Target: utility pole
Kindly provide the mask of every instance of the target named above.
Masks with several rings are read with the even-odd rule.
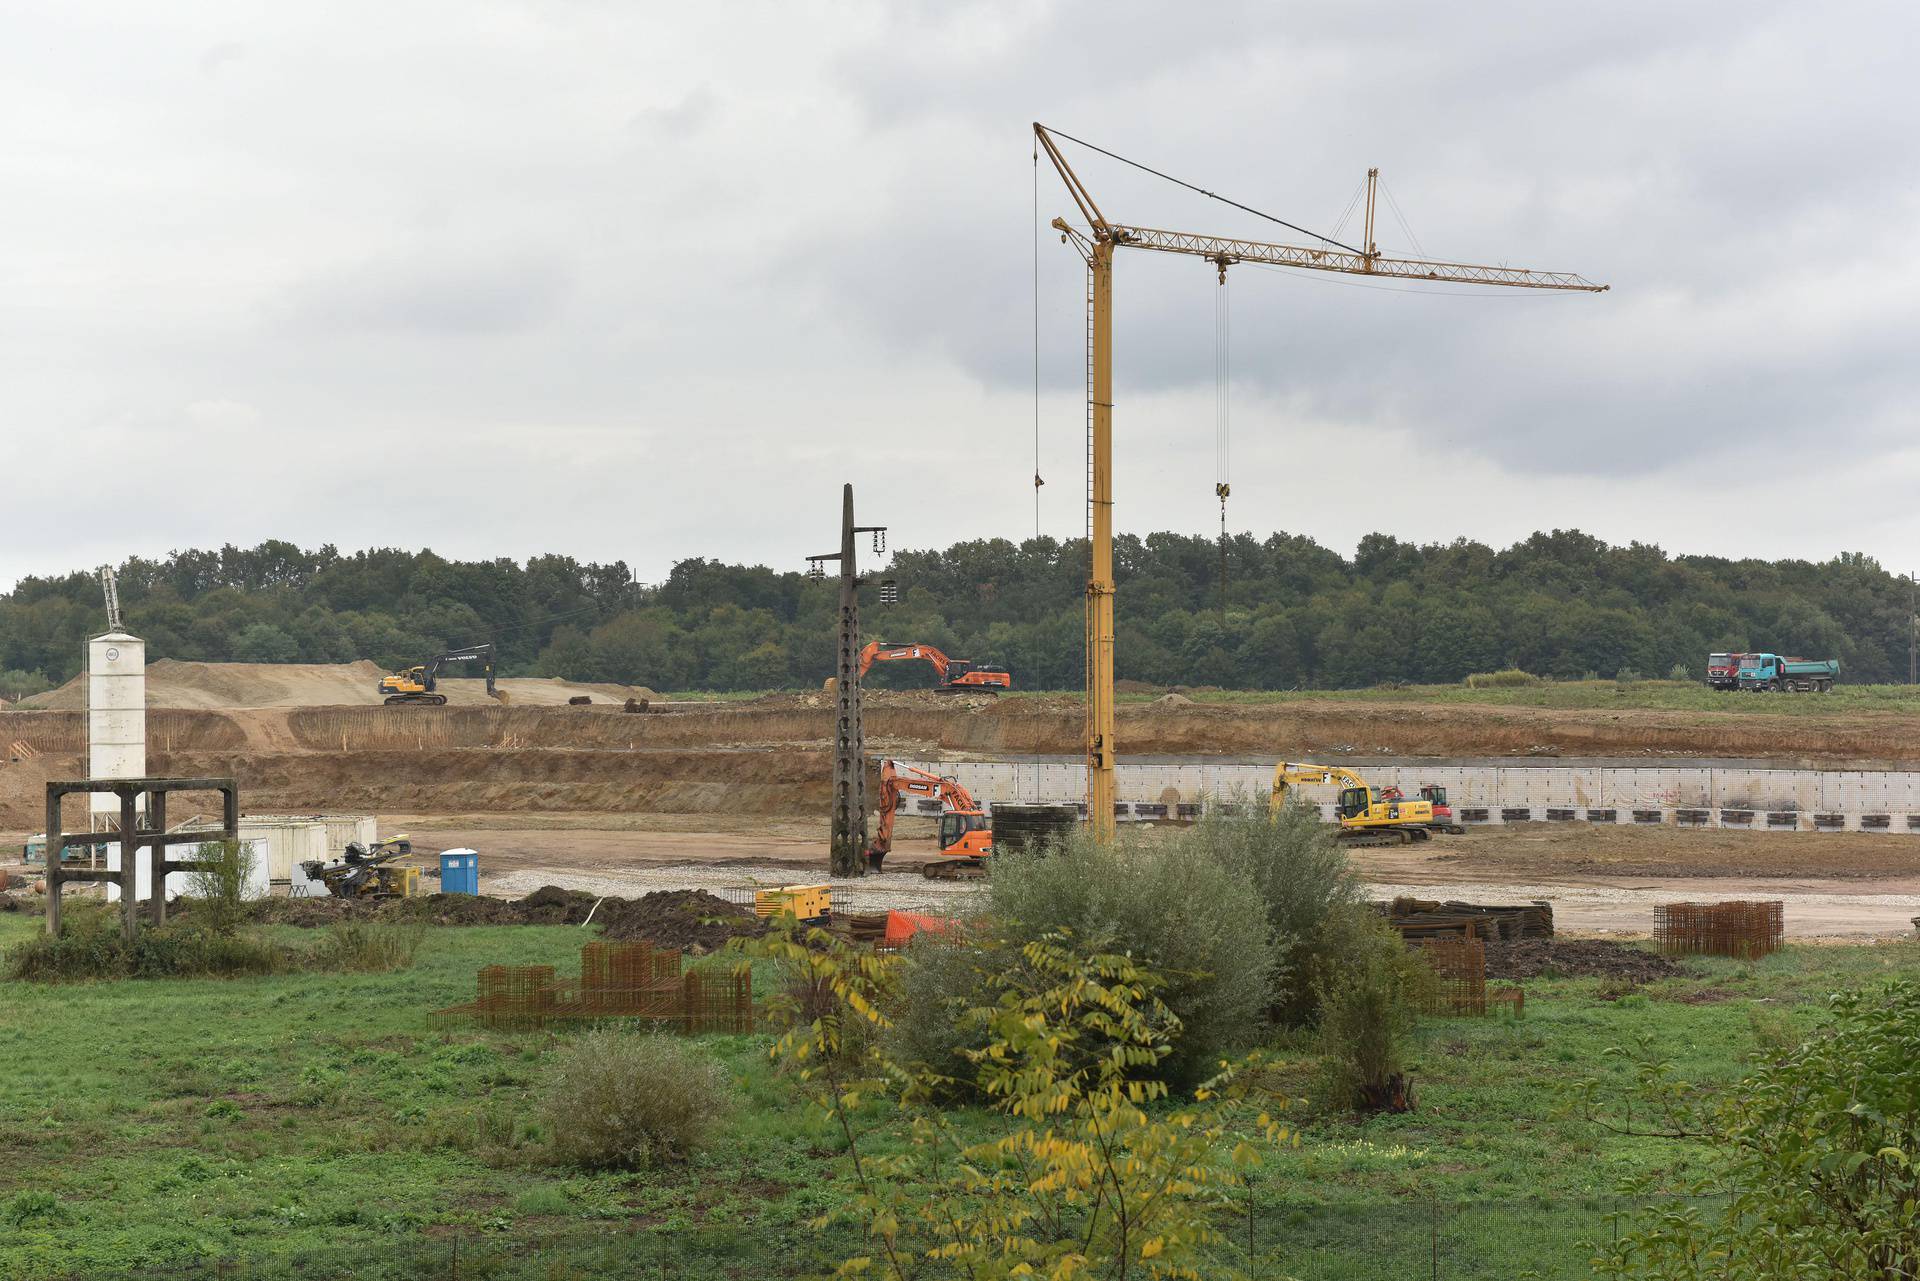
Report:
[[[842,531],[839,552],[809,557],[809,576],[824,579],[824,562],[837,561],[840,574],[833,807],[830,841],[830,867],[832,876],[856,877],[864,874],[867,837],[867,799],[859,660],[861,641],[858,588],[863,584],[857,573],[855,534],[872,533],[875,555],[885,552],[885,526],[862,527],[854,524],[853,486],[849,483],[843,486]]]

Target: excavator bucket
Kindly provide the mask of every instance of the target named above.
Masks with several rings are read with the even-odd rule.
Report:
[[[511,700],[509,693],[503,690],[496,689],[489,692],[489,696],[501,704],[509,704]]]

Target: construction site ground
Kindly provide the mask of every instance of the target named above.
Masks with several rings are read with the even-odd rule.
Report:
[[[624,700],[651,692],[547,682],[510,704],[489,703],[471,681],[448,708],[370,706],[373,666],[254,669],[236,664],[155,664],[148,721],[149,773],[236,776],[249,813],[376,813],[384,833],[407,831],[423,851],[465,845],[480,850],[487,891],[517,898],[546,883],[615,894],[815,879],[824,871],[833,709],[824,694],[790,694],[729,701],[654,701],[643,715],[622,711]],[[1372,698],[1194,702],[1177,695],[1121,706],[1118,731],[1124,754],[1344,761],[1362,768],[1368,758],[1656,759],[1729,758],[1815,768],[1913,768],[1920,714],[1841,699],[1772,714],[1747,701],[1734,710],[1539,707],[1406,699]],[[1646,933],[1655,903],[1685,899],[1786,898],[1788,932],[1802,938],[1905,933],[1920,910],[1920,835],[1611,828],[1572,824],[1483,829],[1417,846],[1356,851],[1355,862],[1382,897],[1401,892],[1489,901],[1551,898],[1567,931]],[[868,753],[983,758],[1074,753],[1083,727],[1080,701],[1068,696],[989,697],[869,691]],[[45,781],[84,774],[85,717],[68,688],[48,710],[0,710],[0,744],[21,744],[0,767],[0,825],[10,846],[41,827]],[[940,907],[973,887],[923,879],[917,865],[932,856],[931,822],[907,819],[887,872],[843,889],[848,907]],[[307,703],[237,706],[258,694]]]

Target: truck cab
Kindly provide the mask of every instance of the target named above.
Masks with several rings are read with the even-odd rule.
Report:
[[[1709,655],[1707,667],[1706,682],[1712,689],[1724,691],[1739,688],[1739,669],[1741,660],[1749,656],[1739,653],[1714,653]]]

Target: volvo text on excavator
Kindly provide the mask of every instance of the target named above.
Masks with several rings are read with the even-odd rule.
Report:
[[[863,678],[875,662],[896,661],[927,661],[934,667],[937,679],[936,692],[975,692],[996,693],[1002,689],[1011,689],[1011,676],[1004,668],[990,665],[975,665],[965,660],[951,659],[935,646],[920,644],[891,644],[875,641],[866,645],[861,652],[859,673]]]
[[[993,851],[989,818],[967,790],[955,778],[938,776],[888,759],[882,763],[878,830],[866,853],[871,871],[878,872],[891,849],[896,813],[904,796],[915,795],[939,800],[942,807],[938,839],[938,860],[922,868],[927,877],[951,876],[980,868]]]
[[[488,697],[507,702],[505,694],[496,689],[494,647],[488,643],[438,654],[425,662],[382,677],[377,688],[387,705],[403,704],[446,705],[447,697],[437,691],[437,678],[441,668],[450,663],[481,662]]]
[[[1345,844],[1360,846],[1402,844],[1429,839],[1434,822],[1433,804],[1428,800],[1386,799],[1357,774],[1343,767],[1281,762],[1275,767],[1269,809],[1277,815],[1289,801],[1294,786],[1337,782],[1341,787],[1336,806],[1339,839]]]

